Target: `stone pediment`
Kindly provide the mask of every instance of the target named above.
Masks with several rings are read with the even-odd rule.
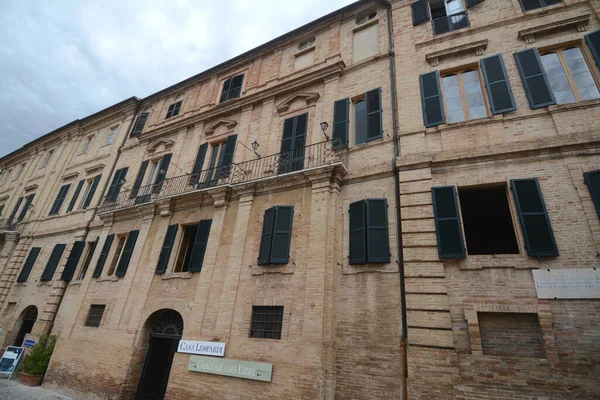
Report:
[[[148,146],[147,153],[151,155],[168,151],[173,147],[174,143],[173,141],[165,139],[158,139],[158,140],[152,143]]]
[[[231,130],[235,128],[238,124],[237,121],[222,118],[213,123],[207,127],[204,131],[205,135],[208,136],[212,135],[220,126],[225,126],[227,130]]]
[[[288,111],[293,103],[299,100],[305,102],[305,107],[315,102],[319,99],[320,95],[317,93],[296,93],[288,98],[277,106],[276,105],[277,112],[282,113]]]

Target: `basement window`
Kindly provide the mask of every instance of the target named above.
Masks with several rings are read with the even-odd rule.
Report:
[[[275,339],[281,339],[284,307],[282,306],[253,306],[252,311],[252,315],[250,337],[252,338]]]
[[[505,186],[500,187],[472,188],[458,190],[468,253],[470,255],[501,254],[519,254],[519,249],[513,224]]]
[[[531,358],[535,358],[542,359],[546,357],[543,344],[541,328],[538,315],[534,313],[511,313],[477,312],[482,346],[483,354],[487,356],[497,356]]]
[[[179,252],[175,267],[173,272],[188,272],[192,252],[194,245],[194,240],[196,236],[198,228],[198,225],[192,225],[183,227],[183,234]]]
[[[92,327],[99,327],[106,305],[101,305],[91,304],[85,323],[85,326]]]

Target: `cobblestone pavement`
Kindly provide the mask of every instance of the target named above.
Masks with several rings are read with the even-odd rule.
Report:
[[[21,384],[19,381],[14,378],[9,381],[6,377],[0,377],[0,400],[74,400],[72,399],[58,394],[40,387],[29,387]]]

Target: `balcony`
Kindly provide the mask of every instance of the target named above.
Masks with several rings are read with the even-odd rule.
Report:
[[[325,141],[288,152],[284,152],[243,162],[205,170],[195,174],[189,174],[167,179],[161,183],[141,187],[136,191],[132,189],[124,190],[113,196],[105,196],[99,208],[100,213],[110,212],[160,199],[168,198],[221,186],[232,186],[297,173],[304,170],[314,169],[337,164],[347,165],[348,149],[339,142]]]
[[[433,30],[433,35],[439,35],[450,32],[465,28],[470,26],[468,17],[467,12],[463,11],[451,15],[438,18],[432,20]]]
[[[20,233],[24,224],[23,222],[19,222],[13,221],[7,218],[8,219],[1,219],[0,222],[0,232],[6,231],[9,232],[18,232]]]

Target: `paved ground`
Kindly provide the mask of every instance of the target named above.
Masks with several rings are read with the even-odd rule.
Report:
[[[40,387],[29,387],[21,384],[18,380],[14,378],[9,381],[6,377],[0,377],[0,400],[72,400],[71,398],[60,395],[49,390],[44,389]]]

